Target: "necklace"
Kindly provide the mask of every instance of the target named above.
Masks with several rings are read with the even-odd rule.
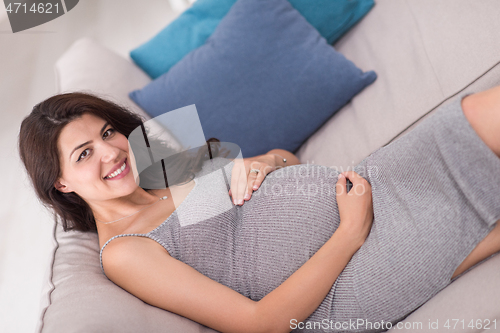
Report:
[[[113,221],[108,222],[104,222],[95,218],[95,220],[103,224],[108,224],[112,223],[117,222],[124,219],[132,216],[147,208],[148,208],[154,205],[162,200],[164,200],[168,198],[167,196],[162,196],[164,197],[158,197],[158,200],[155,202],[145,207],[144,207],[137,211],[131,214]]]

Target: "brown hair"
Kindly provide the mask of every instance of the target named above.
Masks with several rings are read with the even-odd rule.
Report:
[[[61,172],[58,147],[57,143],[61,130],[69,123],[85,114],[92,114],[105,120],[118,132],[128,137],[132,131],[143,124],[141,117],[121,106],[88,93],[75,92],[55,95],[36,105],[29,116],[24,119],[21,125],[19,136],[19,150],[21,159],[31,180],[37,195],[44,204],[53,210],[60,219],[64,230],[97,231],[93,213],[88,204],[76,193],[65,193],[58,191],[53,184],[60,178]],[[176,172],[169,173],[170,184],[173,185],[190,180],[202,167],[204,161],[218,154],[219,140],[212,138],[207,141],[209,156],[206,155],[207,149],[197,149],[198,153],[187,158],[170,159],[169,169]],[[163,149],[174,152],[173,148],[163,145]],[[168,186],[168,182],[165,178],[163,182]]]

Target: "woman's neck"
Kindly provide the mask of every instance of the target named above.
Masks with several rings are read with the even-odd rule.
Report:
[[[105,223],[96,222],[97,230],[101,240],[107,239],[115,235],[126,233],[146,233],[152,230],[172,214],[175,209],[184,201],[187,196],[193,189],[196,182],[192,180],[189,182],[173,186],[165,189],[145,190],[140,187],[130,195],[101,203],[91,205],[95,217]],[[159,201],[159,197],[167,196],[167,199]],[[117,221],[107,224],[104,222]]]
[[[89,205],[94,215],[96,222],[98,233],[107,231],[118,232],[122,231],[128,228],[135,220],[137,213],[151,206],[159,201],[159,197],[155,193],[147,191],[138,186],[135,191],[129,195],[114,199],[96,202],[90,202]],[[166,190],[162,190],[162,192],[169,192],[168,187]]]

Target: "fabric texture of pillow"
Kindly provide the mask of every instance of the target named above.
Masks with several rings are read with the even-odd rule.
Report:
[[[354,96],[377,78],[373,71],[364,73],[330,45],[287,0],[239,0],[230,10],[204,45],[191,52],[166,73],[142,89],[131,92],[130,97],[152,117],[195,103],[206,140],[214,136],[222,141],[235,143],[240,146],[244,157],[263,154],[272,149],[279,148],[294,151],[331,116]],[[176,130],[169,128],[174,134]]]
[[[156,78],[166,72],[191,51],[203,45],[207,39],[214,31],[221,20],[228,12],[236,0],[197,0],[192,6],[150,40],[132,51],[130,55],[136,64],[140,67],[152,78]],[[327,39],[328,43],[332,44],[361,19],[374,6],[374,0],[289,0],[293,7],[297,9],[305,18],[312,25]]]

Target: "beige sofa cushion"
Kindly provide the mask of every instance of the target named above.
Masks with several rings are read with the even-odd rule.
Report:
[[[52,287],[50,291],[50,304],[44,313],[40,328],[40,332],[86,332],[153,332],[173,333],[216,332],[188,319],[148,304],[117,286],[113,283],[102,273],[99,262],[99,245],[96,233],[84,233],[75,231],[65,232],[58,225],[54,230],[54,237],[58,245],[54,250],[54,261],[51,280]]]
[[[373,8],[364,19],[335,44],[335,48],[363,70],[374,70],[378,75],[377,80],[359,94],[347,105],[338,112],[306,142],[301,147],[297,153],[303,163],[313,163],[344,169],[351,168],[372,152],[387,143],[414,122],[445,100],[460,91],[500,61],[500,7],[497,0],[476,1],[472,0],[378,0]]]
[[[500,255],[496,254],[468,271],[414,312],[399,324],[401,328],[395,326],[388,332],[392,333],[399,332],[411,333],[434,332],[462,332],[466,333],[479,332],[500,332]],[[452,327],[456,326],[455,330],[445,328],[447,323]],[[437,327],[438,329],[429,330],[429,323],[432,323],[432,328]],[[452,321],[457,318],[460,322]]]
[[[376,149],[384,145],[456,93],[466,87],[472,91],[479,91],[500,83],[500,66],[493,67],[500,61],[499,14],[500,7],[495,5],[495,0],[483,0],[480,5],[473,0],[387,0],[378,0],[375,7],[358,25],[334,46],[364,70],[374,69],[379,76],[376,82],[357,96],[301,147],[297,153],[303,163],[313,163],[342,168],[354,165]],[[190,320],[146,304],[115,285],[102,274],[99,265],[97,235],[75,232],[64,233],[60,227],[54,227],[54,263],[49,270],[38,332],[214,332]],[[129,61],[87,38],[75,43],[56,64],[56,73],[60,92],[80,90],[93,91],[130,108],[147,118],[128,98],[128,92],[146,85],[151,80]],[[428,319],[452,317],[500,320],[498,292],[500,288],[500,256],[496,256],[463,275],[439,294],[408,317],[406,321],[420,321],[427,323]]]

